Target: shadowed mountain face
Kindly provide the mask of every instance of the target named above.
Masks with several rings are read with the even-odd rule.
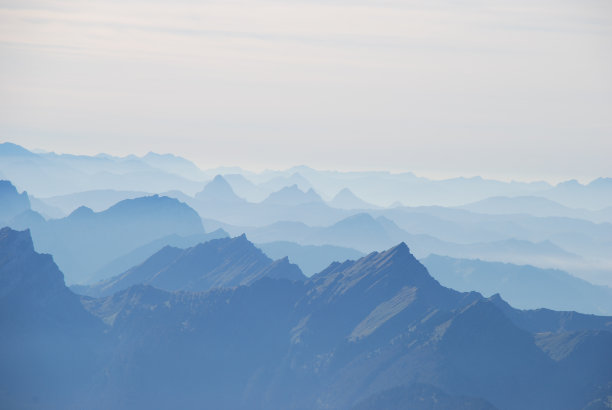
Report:
[[[297,265],[289,263],[287,257],[274,262],[258,249],[242,235],[241,237],[216,239],[187,249],[182,249],[166,246],[142,263],[120,275],[88,287],[79,287],[78,291],[84,294],[95,296],[109,295],[137,284],[145,284],[169,291],[179,290],[200,291],[223,287],[231,287],[250,284],[264,277],[302,281],[306,279]]]
[[[97,213],[86,207],[81,207],[65,218],[46,221],[36,213],[30,217],[13,223],[13,227],[31,229],[36,249],[53,254],[58,264],[65,273],[67,281],[73,283],[86,281],[98,270],[116,258],[150,242],[168,235],[175,234],[184,236],[204,233],[201,221],[197,213],[187,205],[171,198],[156,196],[151,196],[122,201],[102,212]]]
[[[185,249],[210,240],[228,237],[229,235],[221,229],[208,233],[203,233],[186,236],[181,236],[176,234],[172,234],[152,241],[129,252],[120,256],[107,264],[97,271],[92,277],[90,283],[98,282],[118,275],[143,262],[158,251],[167,246]]]
[[[26,192],[18,193],[16,188],[12,185],[10,181],[0,180],[0,222],[5,224],[10,221],[16,216],[30,209],[30,202]]]
[[[270,257],[276,259],[286,256],[300,267],[306,276],[310,276],[321,271],[335,261],[344,261],[350,259],[357,259],[365,255],[362,252],[349,248],[327,245],[300,245],[296,243],[284,241],[276,241],[278,242],[258,243],[256,246],[263,250]]]
[[[27,322],[29,327],[55,329],[75,333],[74,344],[92,349],[90,362],[63,356],[65,363],[40,375],[40,380],[51,379],[61,395],[51,396],[43,385],[27,385],[25,380],[2,377],[0,388],[3,407],[16,408],[31,404],[33,395],[39,399],[37,407],[71,409],[162,409],[166,408],[305,409],[385,408],[387,398],[397,396],[433,405],[471,408],[530,409],[576,409],[605,398],[610,392],[612,347],[609,342],[612,318],[554,312],[518,311],[496,299],[488,300],[476,293],[462,293],[440,286],[402,243],[382,253],[372,253],[356,261],[335,264],[305,282],[263,278],[233,289],[214,289],[205,293],[169,292],[140,284],[103,298],[83,298],[82,304],[64,287],[59,273],[48,256],[33,256],[25,234],[4,229],[0,235],[0,279],[19,282],[20,286],[2,286],[2,313],[16,303],[28,318],[35,315],[41,300],[64,301],[57,321]],[[10,362],[10,369],[20,369],[27,357],[45,357],[28,329],[22,330],[3,319],[0,340],[10,337],[23,339],[21,354]],[[75,366],[85,369],[77,383],[61,371]],[[167,262],[184,251],[167,248],[156,257]],[[0,353],[5,364],[15,351],[2,349]],[[47,260],[21,269],[22,260]],[[244,257],[241,252],[226,254],[227,260]],[[227,241],[247,241],[238,237]]]
[[[493,410],[496,408],[485,400],[458,396],[450,396],[443,391],[430,385],[422,384],[415,384],[408,386],[399,386],[373,395],[356,405],[350,410],[462,410]]]
[[[65,287],[62,275],[50,255],[35,253],[29,231],[19,232],[4,228],[0,232],[0,407],[7,409],[36,408],[62,408],[68,396],[73,400],[84,398],[91,379],[91,370],[100,364],[98,360],[101,352],[98,346],[104,336],[102,322],[84,309],[78,297]]]

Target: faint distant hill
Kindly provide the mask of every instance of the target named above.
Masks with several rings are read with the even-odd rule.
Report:
[[[604,286],[597,286],[559,270],[537,268],[533,266],[465,259],[457,259],[445,256],[431,255],[421,260],[433,277],[443,285],[461,291],[477,291],[486,296],[491,296],[497,293],[514,306],[523,309],[547,308],[557,310],[577,311],[584,313],[612,315],[612,288]]]
[[[612,204],[612,178],[598,178],[585,185],[584,185],[575,180],[566,181],[558,184],[552,188],[541,193],[542,196],[572,208],[585,208],[596,211],[609,206]]]
[[[295,185],[297,186],[297,188],[303,191],[307,191],[313,188],[313,187],[310,181],[298,172],[294,172],[287,176],[283,175],[273,176],[266,181],[259,184],[260,189],[264,190],[269,194],[281,190],[282,188],[289,187]]]
[[[304,282],[264,277],[245,286],[215,289],[207,292],[170,292],[139,284],[104,298],[77,297],[64,286],[60,273],[49,256],[36,254],[27,243],[28,234],[2,229],[0,235],[0,361],[13,371],[0,373],[0,389],[9,408],[118,409],[176,408],[281,409],[347,409],[365,404],[383,409],[398,397],[406,407],[416,400],[418,409],[431,405],[441,408],[496,408],[512,410],[580,409],[609,397],[612,377],[612,348],[611,317],[545,310],[515,310],[497,295],[488,299],[475,292],[463,293],[441,286],[414,257],[404,243],[350,262],[336,263]],[[241,262],[244,252],[227,254],[220,249],[225,264]]]
[[[141,158],[142,161],[153,167],[172,174],[178,175],[187,179],[206,179],[206,174],[192,162],[184,158],[171,154],[161,154],[150,152]]]
[[[84,206],[98,212],[104,210],[121,201],[127,199],[132,199],[152,194],[140,191],[121,191],[110,189],[96,190],[86,191],[52,197],[40,198],[41,201],[48,205],[59,208],[64,214],[69,214],[78,208]]]
[[[58,207],[49,204],[43,200],[34,196],[29,196],[31,207],[32,210],[40,214],[46,219],[58,219],[66,216],[71,212],[66,212]],[[74,210],[75,208],[71,209]]]
[[[358,259],[364,255],[363,253],[350,248],[328,245],[300,245],[296,243],[285,241],[272,242],[256,244],[265,254],[274,259],[278,259],[286,256],[300,267],[306,276],[310,276],[321,271],[333,262],[340,262],[352,259]]]
[[[267,197],[269,193],[264,189],[258,186],[241,174],[224,174],[223,176],[225,180],[229,183],[236,194],[250,202],[260,202]]]
[[[286,257],[274,262],[242,235],[238,237],[216,239],[184,249],[167,246],[154,254],[142,263],[117,276],[87,287],[73,287],[76,291],[95,297],[110,295],[138,284],[144,284],[171,291],[181,290],[204,291],[215,288],[233,287],[250,284],[264,277],[302,281],[306,279],[298,266],[290,263]]]
[[[259,203],[248,202],[236,195],[233,189],[223,176],[217,175],[195,198],[188,200],[188,204],[198,211],[204,220],[215,220],[225,224],[240,226],[265,225],[280,220],[290,220],[306,222],[316,224],[323,224],[340,219],[346,215],[348,211],[330,208],[314,190],[302,191],[295,185],[283,188],[269,195],[266,199]]]
[[[187,205],[171,198],[155,196],[123,200],[103,212],[96,212],[86,207],[80,207],[65,218],[46,221],[35,213],[28,214],[13,222],[12,226],[31,229],[35,245],[39,251],[53,254],[56,261],[65,273],[67,282],[73,283],[88,280],[94,273],[113,260],[154,240],[173,234],[184,236],[204,233],[201,221],[197,213]]]
[[[539,264],[545,267],[552,263],[576,263],[581,261],[580,257],[565,250],[548,241],[534,242],[524,240],[510,239],[489,242],[457,243],[441,240],[426,234],[412,234],[400,228],[392,221],[382,216],[375,218],[367,213],[358,213],[327,227],[314,227],[296,222],[279,222],[260,228],[243,227],[238,229],[244,230],[256,243],[262,243],[289,240],[302,245],[331,245],[350,248],[366,253],[386,248],[397,242],[404,241],[409,244],[417,257],[422,258],[432,253],[465,258],[479,258],[492,261]]]
[[[526,214],[541,217],[557,216],[559,217],[578,218],[597,221],[600,219],[596,213],[583,209],[575,209],[564,206],[547,198],[532,196],[524,196],[520,197],[493,197],[459,207],[473,212],[487,214]]]
[[[11,220],[18,215],[30,209],[30,201],[27,193],[25,192],[19,193],[14,185],[9,180],[0,180],[0,223],[3,227]]]
[[[379,207],[372,204],[368,203],[355,195],[350,189],[344,188],[336,194],[332,200],[327,203],[334,208],[347,209],[374,209]]]
[[[39,198],[56,196],[85,191],[110,189],[122,191],[162,192],[175,189],[194,194],[200,185],[199,179],[204,180],[201,172],[186,177],[182,175],[187,168],[194,170],[195,165],[187,165],[188,161],[171,155],[149,154],[142,158],[134,156],[119,157],[103,154],[93,156],[47,153],[34,153],[13,143],[0,143],[0,173],[18,186]]]
[[[312,188],[305,192],[300,189],[297,185],[290,185],[292,186],[285,187],[276,192],[271,193],[262,203],[262,205],[276,205],[293,206],[314,203],[323,203],[322,199]]]
[[[504,258],[502,261],[523,264],[530,264],[542,267],[552,267],[570,271],[574,274],[593,282],[612,286],[608,273],[612,264],[612,256],[609,251],[612,244],[612,223],[596,223],[589,220],[555,216],[541,217],[525,214],[483,214],[457,208],[437,207],[407,207],[367,211],[375,216],[384,216],[395,222],[402,229],[413,234],[426,234],[447,242],[468,245],[490,243],[496,243],[503,246],[503,241],[519,240],[524,241],[523,252],[528,253],[528,247],[539,248],[547,257],[539,261],[531,257],[510,259]],[[461,258],[480,258],[494,261],[493,255],[485,257],[474,252],[462,254],[433,251],[432,253],[444,254]],[[551,243],[566,252],[560,252],[550,247]],[[508,252],[518,244],[509,242]],[[563,253],[569,253],[575,256],[569,257]],[[528,243],[540,245],[534,247]]]

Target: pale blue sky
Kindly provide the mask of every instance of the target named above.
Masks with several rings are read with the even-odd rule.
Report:
[[[0,138],[34,148],[76,153],[144,154],[149,150],[181,154],[205,168],[221,165],[240,165],[250,169],[279,168],[302,163],[321,168],[409,170],[432,176],[477,174],[504,178],[557,180],[572,177],[587,180],[612,173],[612,2],[591,0],[407,1],[197,1],[24,1],[0,1]]]

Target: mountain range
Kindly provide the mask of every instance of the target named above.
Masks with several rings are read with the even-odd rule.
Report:
[[[367,202],[380,206],[387,206],[398,201],[413,206],[430,205],[459,206],[493,197],[508,197],[533,196],[554,201],[566,207],[596,211],[609,207],[612,202],[612,183],[610,178],[600,178],[584,184],[571,180],[554,185],[541,181],[536,182],[498,181],[478,177],[437,180],[418,176],[409,172],[398,173],[382,172],[344,172],[316,170],[306,166],[299,166],[277,171],[267,170],[260,173],[249,172],[238,168],[223,168],[202,170],[190,161],[173,155],[150,153],[141,157],[133,156],[119,157],[103,154],[92,156],[33,152],[10,142],[0,143],[0,175],[10,180],[21,190],[26,190],[38,198],[69,194],[87,190],[109,189],[158,193],[177,189],[191,195],[201,190],[201,184],[218,174],[228,174],[233,187],[240,196],[252,202],[258,202],[273,192],[295,184],[303,191],[313,189],[326,198],[330,198],[346,188]]]
[[[120,275],[113,277],[91,286],[72,287],[75,291],[92,296],[108,296],[137,284],[150,285],[160,289],[172,291],[180,290],[195,291],[204,291],[216,288],[248,285],[264,277],[302,281],[306,279],[298,266],[290,263],[287,257],[273,261],[243,236],[216,239],[185,249],[166,246],[143,262]]]
[[[141,283],[102,298],[79,297],[66,288],[52,257],[35,253],[29,233],[3,228],[0,234],[0,360],[10,372],[0,372],[0,399],[4,408],[118,409],[207,408],[257,409],[272,408],[303,409],[384,408],[397,397],[443,408],[522,409],[579,409],[605,402],[612,393],[612,318],[548,310],[516,310],[496,295],[488,299],[475,292],[463,293],[441,286],[414,257],[403,243],[383,252],[373,252],[360,259],[334,264],[303,282],[263,276],[244,285],[212,289],[206,292],[165,291]],[[241,253],[229,257],[239,264]],[[245,238],[219,240],[245,242]]]
[[[74,283],[87,281],[99,270],[119,257],[151,242],[170,235],[190,236],[204,233],[200,217],[192,208],[174,198],[153,196],[124,200],[101,212],[96,212],[82,205],[65,218],[45,220],[38,212],[27,209],[6,223],[12,227],[18,229],[30,229],[37,251],[52,253],[66,276],[68,282]]]
[[[605,286],[597,286],[562,271],[553,269],[543,269],[527,265],[519,265],[470,259],[459,259],[446,256],[431,255],[421,260],[433,277],[443,285],[461,291],[477,291],[488,297],[498,293],[514,306],[524,309],[548,308],[558,310],[570,310],[586,313],[612,315],[612,288]]]

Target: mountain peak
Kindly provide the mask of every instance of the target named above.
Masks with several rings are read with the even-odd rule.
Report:
[[[74,218],[85,217],[92,215],[95,213],[92,209],[86,206],[80,206],[72,212],[69,216],[70,218]]]
[[[286,279],[294,281],[305,281],[306,277],[301,270],[297,265],[290,262],[288,257],[286,256],[280,259],[279,259],[274,262],[263,271],[261,275],[263,277],[268,277],[274,279]]]
[[[389,250],[390,252],[401,253],[406,253],[410,254],[410,250],[406,243],[402,241],[397,245]]]
[[[28,194],[25,191],[19,194],[15,186],[8,180],[0,180],[0,223],[3,221],[8,221],[12,218],[30,209],[30,202]]]
[[[19,145],[8,142],[0,143],[0,156],[37,156],[34,153],[26,149]]]
[[[320,294],[333,295],[343,294],[353,289],[367,289],[372,292],[375,287],[385,294],[392,294],[405,287],[414,288],[427,292],[443,289],[436,280],[431,277],[424,266],[414,257],[405,243],[401,243],[383,252],[373,252],[356,261],[347,261],[341,264],[333,264],[321,273],[314,275],[311,279]]]
[[[366,202],[360,198],[355,195],[349,188],[344,188],[339,191],[329,203],[333,207],[343,209],[363,209],[376,208],[373,205]]]
[[[311,188],[305,192],[300,189],[296,183],[292,185],[283,187],[278,191],[271,193],[264,201],[263,203],[279,205],[300,205],[310,203],[322,203],[323,201],[321,197]]]
[[[34,252],[34,247],[29,229],[22,231],[14,230],[8,227],[0,229],[0,249],[2,250],[2,254],[12,254],[17,252],[22,253],[27,253]]]
[[[214,177],[214,179],[207,184],[202,191],[195,195],[198,200],[208,201],[237,202],[243,201],[243,199],[237,196],[231,186],[222,175],[219,174]]]

